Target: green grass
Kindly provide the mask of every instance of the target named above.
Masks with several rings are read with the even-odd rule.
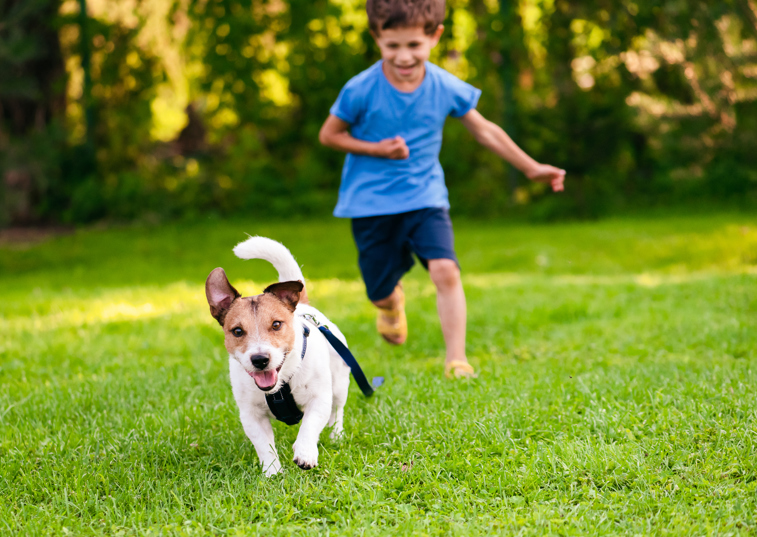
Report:
[[[226,535],[540,534],[571,535],[616,534],[703,535],[755,534],[757,526],[757,216],[722,214],[692,218],[633,218],[549,227],[456,221],[456,238],[469,305],[469,356],[481,374],[477,380],[453,382],[442,379],[443,344],[436,316],[434,290],[422,270],[414,270],[406,280],[411,335],[407,346],[395,349],[379,341],[359,276],[348,224],[342,221],[288,223],[239,221],[86,230],[35,245],[0,245],[0,534]],[[246,232],[282,239],[303,265],[313,303],[339,324],[368,375],[384,375],[387,381],[372,400],[363,399],[353,381],[345,417],[346,439],[335,445],[323,434],[318,469],[303,473],[290,460],[297,427],[274,424],[285,473],[267,481],[262,477],[254,450],[242,431],[228,381],[221,331],[206,309],[203,280],[215,266],[223,266],[240,292],[257,294],[275,275],[264,262],[235,260],[230,249]]]

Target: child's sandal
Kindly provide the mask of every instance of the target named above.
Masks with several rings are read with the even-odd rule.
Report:
[[[467,362],[459,360],[453,360],[452,362],[446,363],[444,373],[448,379],[467,377],[465,378],[476,378],[477,376],[473,367]]]
[[[379,334],[389,343],[395,345],[401,345],[406,341],[408,332],[407,321],[405,311],[405,298],[402,288],[399,284],[394,290],[399,293],[399,305],[393,310],[379,309],[376,323]]]

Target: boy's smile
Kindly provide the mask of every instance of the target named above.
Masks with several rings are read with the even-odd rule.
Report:
[[[383,71],[388,80],[396,89],[406,92],[412,92],[421,84],[425,75],[425,63],[428,59],[432,48],[437,44],[443,31],[443,26],[439,25],[434,34],[429,35],[424,32],[423,27],[401,27],[381,30],[380,34],[372,34],[380,49],[383,62]]]

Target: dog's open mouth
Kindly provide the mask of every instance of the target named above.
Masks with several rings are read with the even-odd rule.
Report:
[[[278,376],[278,369],[272,370],[249,372],[248,373],[253,379],[257,386],[264,391],[270,391],[276,384]]]

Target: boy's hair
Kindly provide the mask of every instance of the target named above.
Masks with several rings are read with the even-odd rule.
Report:
[[[432,35],[443,22],[445,14],[445,0],[366,0],[366,8],[370,28],[377,36],[381,30],[404,27],[411,27],[422,26],[424,31],[428,35]]]

